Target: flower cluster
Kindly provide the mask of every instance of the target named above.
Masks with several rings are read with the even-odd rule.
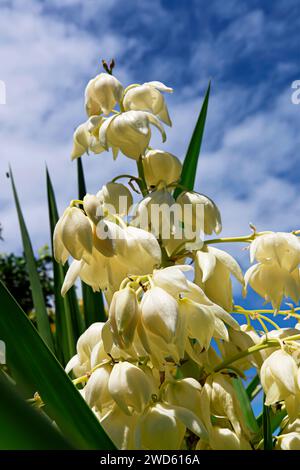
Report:
[[[118,449],[259,449],[260,433],[249,425],[235,386],[247,371],[257,369],[265,396],[265,406],[275,406],[286,412],[284,429],[276,439],[276,447],[284,449],[300,449],[300,360],[299,351],[300,332],[298,328],[282,329],[270,318],[270,313],[279,314],[283,298],[287,297],[298,303],[300,296],[299,264],[300,260],[300,243],[297,233],[256,232],[244,237],[203,240],[205,235],[219,234],[222,229],[220,210],[209,197],[181,186],[180,180],[182,165],[177,157],[164,150],[150,148],[151,126],[155,126],[166,140],[163,123],[170,126],[171,122],[163,93],[171,93],[172,89],[157,81],[131,85],[126,88],[110,73],[100,73],[88,83],[85,92],[85,107],[88,119],[75,130],[72,159],[77,158],[87,152],[100,153],[110,149],[115,159],[119,152],[138,162],[139,176],[122,175],[105,184],[96,194],[87,194],[82,201],[74,200],[59,219],[54,232],[54,257],[62,264],[73,257],[62,287],[62,296],[80,279],[97,291],[104,291],[107,309],[107,321],[92,324],[78,340],[76,355],[70,359],[65,371],[73,374],[75,384]],[[273,311],[249,311],[234,304],[232,276],[240,283],[245,294],[248,284],[267,302],[271,302]],[[250,261],[257,261],[244,275],[237,261],[225,251],[213,246],[214,242],[245,242],[250,245]],[[141,194],[132,212],[134,190]],[[248,323],[241,325],[233,315],[246,317]],[[284,314],[297,318],[295,306]],[[116,181],[128,176],[128,186]],[[269,332],[266,324],[276,328]],[[260,325],[256,330],[252,321]]]

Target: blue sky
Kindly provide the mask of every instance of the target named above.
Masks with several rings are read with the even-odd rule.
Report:
[[[223,216],[224,236],[248,233],[248,222],[254,223],[259,230],[287,230],[300,228],[299,156],[300,140],[300,107],[291,103],[291,83],[300,78],[300,5],[298,0],[242,1],[191,0],[187,1],[139,0],[47,0],[2,0],[0,19],[0,79],[5,81],[7,90],[7,105],[0,105],[0,219],[4,227],[2,249],[20,251],[21,245],[9,182],[5,178],[8,162],[12,165],[26,220],[36,248],[49,241],[45,184],[45,163],[49,166],[61,211],[76,194],[76,167],[69,159],[73,129],[84,120],[83,94],[87,81],[100,71],[100,59],[114,57],[117,63],[115,74],[123,84],[159,80],[174,88],[174,94],[167,97],[174,128],[167,130],[168,140],[162,147],[158,134],[154,134],[153,143],[183,158],[208,81],[212,79],[212,91],[205,136],[199,167],[196,189],[212,197],[220,208]],[[94,192],[114,175],[135,170],[131,161],[121,156],[115,163],[109,154],[85,157],[84,163],[89,192]],[[234,246],[231,251],[237,256],[245,269],[248,264],[248,253]]]

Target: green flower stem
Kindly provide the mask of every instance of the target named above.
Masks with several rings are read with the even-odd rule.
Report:
[[[140,178],[132,175],[126,174],[122,174],[118,176],[117,176],[110,181],[113,183],[117,181],[117,180],[122,178],[126,178],[137,181],[138,184],[140,184],[141,180]]]
[[[244,236],[236,237],[227,237],[212,239],[204,241],[204,244],[208,245],[208,244],[227,243],[242,242],[249,243],[254,240],[257,234],[254,231],[252,234]]]
[[[145,180],[143,166],[142,159],[141,156],[137,162],[137,166],[139,178],[139,185],[143,196],[145,196],[148,194],[147,187]]]
[[[266,338],[264,342],[256,345],[252,346],[246,350],[239,353],[224,361],[212,370],[217,373],[223,369],[227,368],[233,363],[240,359],[259,351],[267,348],[274,347],[281,347],[281,346],[277,339],[270,339]],[[294,335],[283,339],[283,343],[289,341],[300,340],[300,334]]]

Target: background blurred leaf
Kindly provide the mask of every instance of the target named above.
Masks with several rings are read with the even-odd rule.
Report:
[[[208,104],[210,92],[210,83],[209,83],[202,106],[195,128],[192,135],[183,165],[180,181],[180,184],[189,190],[193,190],[196,176],[198,160],[201,148],[202,141],[206,119],[207,113]],[[177,188],[174,193],[175,200],[183,190],[182,188]]]
[[[82,282],[81,284],[82,288],[83,308],[85,323],[86,328],[92,324],[92,323],[101,321],[105,322],[107,320],[104,307],[103,296],[102,292],[93,292],[92,288],[86,284]],[[78,199],[82,201],[87,192],[86,187],[83,168],[81,158],[77,158],[77,163],[78,189]]]
[[[71,449],[71,447],[60,433],[46,416],[42,412],[35,409],[31,405],[27,404],[12,385],[8,381],[3,374],[0,374],[0,394],[1,398],[0,403],[0,450],[31,450],[62,449]]]
[[[41,336],[50,349],[54,352],[54,344],[47,312],[42,289],[30,239],[21,209],[11,169],[10,170],[10,175],[14,197],[15,201],[22,238],[24,253],[27,265],[33,300],[36,316],[37,327]]]
[[[40,395],[46,406],[47,413],[57,424],[63,434],[75,449],[114,449],[113,444],[105,433],[94,414],[85,402],[61,366],[41,338],[25,314],[10,294],[2,282],[0,281],[1,312],[0,317],[0,337],[6,344],[7,365],[19,387],[35,389]]]
[[[80,313],[77,296],[73,286],[63,298],[61,295],[61,289],[68,266],[68,262],[63,266],[57,263],[53,257],[54,288],[56,319],[56,341],[59,360],[65,365],[68,361],[75,353],[77,340],[84,330],[84,325],[83,318]],[[47,189],[49,216],[51,236],[52,252],[53,254],[53,234],[55,226],[58,220],[58,214],[56,202],[52,184],[48,170],[46,169]]]

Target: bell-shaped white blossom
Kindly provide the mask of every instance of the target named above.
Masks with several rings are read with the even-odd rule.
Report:
[[[114,158],[116,158],[119,150],[125,155],[132,159],[138,160],[144,153],[149,144],[151,136],[150,124],[154,125],[162,134],[163,141],[165,141],[166,137],[164,130],[160,122],[153,114],[142,111],[128,111],[108,118],[101,126],[99,133],[99,142],[107,151],[110,146],[113,152]]]
[[[148,82],[141,85],[131,85],[125,92],[123,100],[123,105],[125,110],[138,110],[147,111],[157,116],[166,124],[170,126],[172,125],[164,98],[161,92],[173,92],[173,89],[166,86],[160,82],[155,81],[151,82]]]
[[[163,289],[174,297],[178,298],[179,294],[190,290],[186,277],[183,272],[193,271],[193,267],[186,265],[175,265],[158,270],[154,270],[152,278],[153,284]]]
[[[112,368],[111,364],[104,364],[98,368],[91,374],[85,387],[85,399],[87,403],[91,408],[96,407],[100,412],[102,409],[112,405],[113,401],[108,389],[108,384]]]
[[[177,217],[178,206],[175,205],[175,201],[172,195],[164,188],[162,189],[153,191],[144,198],[138,205],[135,212],[133,222],[134,225],[138,225],[154,234],[157,238],[168,241],[175,229],[175,221]]]
[[[70,254],[74,259],[79,260],[83,259],[89,262],[93,246],[93,236],[90,222],[82,210],[75,207],[68,207],[63,214],[57,223],[53,234],[54,256],[57,262],[65,263]]]
[[[191,377],[177,380],[172,380],[167,383],[163,389],[162,396],[163,401],[170,405],[180,406],[188,409],[197,415],[199,415],[201,404],[200,394],[201,392],[201,386],[197,380]]]
[[[177,332],[178,320],[178,304],[176,300],[162,288],[158,287],[153,287],[144,294],[141,305],[142,321],[145,327],[154,334],[163,338],[167,342],[172,342]]]
[[[256,259],[257,261],[262,263],[267,262],[277,263],[280,267],[289,272],[293,272],[300,262],[300,241],[298,237],[291,233],[286,233],[280,232],[276,233],[272,232],[268,232],[261,235],[258,235],[250,245],[250,258],[252,263]]]
[[[112,441],[118,450],[135,450],[135,429],[138,418],[137,414],[132,415],[128,415],[123,412],[118,405],[114,404],[100,419],[101,425]]]
[[[211,421],[211,414],[226,419],[230,422],[230,426],[233,430],[239,440],[249,439],[251,433],[246,425],[240,404],[238,400],[233,386],[230,382],[229,377],[219,373],[210,375],[207,379],[206,382],[201,391],[201,413],[204,424],[207,428],[209,435],[209,441],[215,437],[215,428]]]
[[[224,251],[211,246],[205,246],[202,250],[197,251],[195,262],[195,283],[199,285],[204,291],[207,296],[215,303],[219,305],[228,311],[232,310],[232,285],[230,277],[231,273],[243,286],[244,280],[242,272],[238,264],[233,257]]]
[[[291,395],[295,395],[299,391],[298,387],[297,378],[298,369],[295,361],[291,355],[281,349],[272,353],[264,362],[261,368],[260,373],[261,382],[266,395],[265,401],[266,405],[272,405],[279,401],[284,400]]]
[[[104,151],[104,147],[100,145],[99,138],[99,131],[100,125],[104,122],[104,118],[97,116],[91,116],[87,121],[78,126],[73,135],[73,146],[71,154],[71,159],[73,160],[80,157],[85,153],[91,151],[96,154],[98,154]]]
[[[139,307],[135,291],[132,288],[128,287],[116,292],[113,296],[109,311],[109,319],[114,338],[116,342],[120,347],[125,348],[129,347],[132,343],[139,317]]]
[[[108,272],[109,259],[102,255],[96,250],[94,249],[91,257],[88,263],[83,260],[79,261],[77,260],[73,260],[66,274],[63,285],[61,291],[63,297],[67,292],[75,283],[78,277],[84,282],[88,285],[91,286],[94,292],[98,291],[107,287],[109,283]]]
[[[91,325],[80,337],[77,342],[76,351],[77,349],[77,354],[71,358],[67,365],[65,369],[67,373],[72,371],[77,377],[91,371],[91,357],[94,349],[98,344],[102,343],[102,330],[105,324],[101,322],[96,322]],[[101,353],[98,357],[98,363],[106,361],[109,359],[104,350],[102,349]]]
[[[125,361],[114,365],[112,372],[111,372],[108,384],[108,390],[112,397],[125,414],[131,415],[134,412],[141,413],[150,400],[152,392],[153,391],[151,382],[143,370],[140,367]]]
[[[110,113],[113,109],[115,105],[121,101],[122,96],[123,92],[123,88],[120,82],[112,75],[105,73],[101,73],[90,80],[86,88],[85,93],[85,105],[88,116],[96,115],[102,113],[106,115]]]
[[[128,214],[129,210],[133,203],[133,199],[131,193],[128,188],[124,185],[120,183],[113,182],[109,182],[103,186],[97,193],[97,197],[103,206],[103,208],[109,210],[114,209],[115,213],[123,215]]]
[[[148,187],[151,188],[155,187],[159,188],[175,182],[179,180],[181,173],[182,169],[182,165],[179,159],[175,156],[170,153],[155,149],[147,151],[143,159],[143,167],[145,180]]]
[[[118,227],[116,247],[118,257],[121,262],[128,266],[128,273],[131,274],[141,275],[150,273],[156,267],[160,265],[161,259],[161,250],[158,242],[155,236],[145,230],[130,226],[123,229]]]
[[[299,270],[297,267],[294,271],[290,272],[285,269],[280,267],[276,262],[268,262],[264,263],[257,263],[250,267],[245,274],[245,284],[247,288],[248,283],[260,296],[264,298],[266,302],[271,302],[275,311],[279,309],[282,301],[283,297],[288,297],[297,303],[300,297],[300,283]],[[244,295],[246,292],[245,288]]]
[[[155,403],[147,409],[137,422],[135,434],[136,449],[153,450],[171,450],[180,449],[187,428],[197,435],[205,439],[207,438],[206,430],[201,420],[196,415],[188,409],[181,406],[169,405],[162,403]]]
[[[202,305],[187,298],[179,300],[180,308],[182,312],[182,315],[186,316],[187,328],[187,333],[189,337],[198,340],[202,348],[208,349],[212,338],[215,332],[216,326],[218,327],[212,306]],[[221,337],[226,340],[228,336],[226,328],[222,321],[223,329]]]
[[[184,218],[184,225],[190,225],[193,231],[198,226],[207,234],[212,234],[213,230],[218,235],[222,229],[221,216],[219,210],[213,201],[206,196],[195,192],[189,192],[185,191],[179,195],[176,201],[182,207]]]

